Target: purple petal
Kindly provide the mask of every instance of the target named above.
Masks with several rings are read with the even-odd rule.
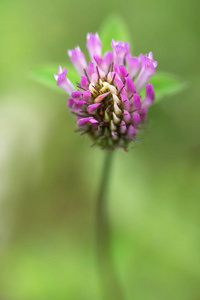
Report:
[[[132,119],[133,123],[134,126],[138,126],[138,125],[140,122],[140,115],[138,113],[134,112],[133,115]]]
[[[124,134],[127,130],[126,124],[122,119],[120,126],[120,133]]]
[[[137,79],[136,80],[135,85],[138,93],[140,91],[147,81],[149,81],[152,76],[155,72],[156,70],[152,68],[145,68],[143,67]]]
[[[69,50],[68,49],[68,54],[72,62],[79,73],[80,75],[84,75],[84,69],[86,69],[87,65],[85,58],[85,57],[82,51],[81,51],[79,46],[78,45],[75,49]]]
[[[101,52],[102,44],[100,39],[97,33],[93,34],[92,33],[88,33],[87,36],[87,48],[89,52],[91,59],[93,62],[93,57],[94,55],[98,55],[101,56]]]
[[[105,53],[103,58],[104,60],[104,62],[109,69],[110,64],[113,62],[113,52],[112,51],[108,51],[106,52]]]
[[[154,86],[150,83],[147,83],[146,86],[146,93],[145,97],[143,101],[143,106],[148,107],[152,105],[155,98],[155,93],[153,87]]]
[[[82,92],[80,91],[73,91],[71,96],[76,99],[78,99],[82,96]]]
[[[100,95],[95,99],[95,103],[101,102],[109,93],[110,95],[110,92],[106,92],[106,93]]]
[[[125,66],[124,65],[120,65],[119,68],[119,73],[123,81],[128,74],[128,71],[127,71]]]
[[[140,110],[140,114],[141,122],[144,122],[146,118],[147,112],[147,108],[146,107],[142,107],[141,112]]]
[[[130,125],[127,132],[127,137],[131,139],[132,139],[135,132],[135,128],[131,125]]]
[[[106,52],[103,58],[99,55],[94,55],[94,59],[95,61],[102,71],[107,72],[111,63],[112,63],[113,59],[113,53],[111,51],[107,51],[109,52]]]
[[[103,69],[104,63],[104,61],[102,57],[98,55],[94,55],[93,57],[97,65],[102,69]]]
[[[100,123],[95,119],[93,118],[88,121],[92,124],[95,124]]]
[[[91,81],[94,86],[98,81],[98,77],[99,78],[97,73],[93,73],[91,77]]]
[[[83,98],[86,102],[87,101],[91,99],[91,92],[92,91],[88,90],[84,92],[83,94]]]
[[[140,58],[142,66],[142,68],[136,80],[136,83],[135,83],[137,91],[138,92],[140,91],[147,81],[149,81],[152,76],[156,71],[155,69],[157,65],[157,61],[154,61],[153,59],[153,55],[151,51],[148,56],[140,54],[139,58]]]
[[[95,113],[98,106],[102,104],[100,103],[94,103],[96,104],[92,104],[87,107],[87,109],[88,113],[92,114]]]
[[[73,110],[74,100],[75,99],[69,98],[68,99],[68,106],[70,110]]]
[[[128,111],[130,110],[130,101],[126,95],[122,94],[121,95],[121,96],[123,104],[123,108]]]
[[[94,64],[95,63],[89,62],[88,67],[86,71],[89,78],[91,80],[92,75],[95,71]]]
[[[155,98],[155,93],[153,87],[154,86],[150,83],[147,83],[146,86],[146,98],[149,98],[153,101]]]
[[[133,99],[133,106],[134,110],[137,110],[141,108],[141,104],[140,95],[136,94],[134,94]]]
[[[123,119],[126,123],[130,123],[131,119],[130,113],[128,111],[124,110],[124,115]]]
[[[68,80],[66,76],[67,74],[67,69],[65,68],[61,69],[63,68],[60,66],[58,68],[58,73],[56,74],[54,74],[54,76],[57,82],[57,85],[61,88],[66,91],[67,94],[71,95],[72,92],[76,90],[75,89],[73,85],[69,79]]]
[[[151,52],[150,51],[147,57],[149,60],[149,62],[150,60],[152,64],[153,63],[155,69],[157,67],[158,63],[158,62],[153,59],[153,53]]]
[[[130,43],[120,41],[116,41],[113,39],[111,43],[111,45],[113,49],[114,59],[114,63],[116,63],[118,65],[123,65],[124,63],[124,59],[126,55],[130,53],[129,44]]]
[[[131,77],[129,76],[125,78],[126,85],[127,87],[127,91],[129,96],[136,92],[136,88]]]
[[[80,86],[84,89],[88,90],[89,85],[88,80],[86,76],[81,76]]]
[[[127,64],[127,70],[131,78],[132,76],[132,79],[136,75],[140,68],[140,63],[138,58],[137,57],[133,57],[127,56],[126,60]]]
[[[123,86],[124,88],[124,84],[121,80],[119,76],[116,76],[115,79],[115,83],[117,87],[118,91],[122,91],[122,88],[124,92]]]
[[[82,110],[82,106],[87,102],[83,100],[79,100],[79,101],[74,102],[74,107],[73,105],[74,112],[78,112],[77,113],[81,111]]]
[[[93,124],[100,123],[92,117],[88,117],[86,118],[80,118],[78,121],[78,126],[82,127],[83,126],[89,122],[89,123]]]

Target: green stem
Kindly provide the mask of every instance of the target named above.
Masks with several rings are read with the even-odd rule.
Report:
[[[110,251],[110,225],[108,215],[108,211],[107,207],[108,203],[107,199],[111,168],[113,157],[113,152],[107,152],[106,154],[102,176],[100,186],[97,205],[97,251],[99,267],[101,282],[103,288],[104,294],[104,299],[111,299],[120,300],[124,299],[122,295],[121,289],[118,282],[115,269]]]

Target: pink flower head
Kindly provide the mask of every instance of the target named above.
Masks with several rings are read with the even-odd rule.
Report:
[[[147,55],[141,54],[137,57],[131,55],[129,43],[125,42],[112,40],[111,44],[113,51],[108,51],[102,56],[101,52],[102,46],[101,41],[97,33],[94,34],[90,33],[87,36],[87,47],[91,60],[87,63],[84,55],[79,47],[68,51],[71,60],[81,77],[76,90],[67,77],[67,69],[59,67],[58,74],[54,74],[58,86],[65,90],[70,97],[68,99],[68,106],[71,112],[77,116],[77,125],[80,131],[89,135],[93,140],[95,144],[107,149],[113,149],[117,147],[127,149],[131,141],[134,141],[141,128],[140,124],[145,122],[148,110],[148,108],[152,105],[155,98],[155,94],[152,83],[147,83],[156,71],[157,63],[153,58],[152,51]],[[146,93],[143,100],[140,94],[140,91],[146,84]]]

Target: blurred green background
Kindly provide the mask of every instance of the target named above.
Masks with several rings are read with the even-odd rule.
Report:
[[[85,50],[86,32],[96,32],[104,19],[112,13],[119,14],[126,22],[132,34],[134,55],[153,51],[155,58],[159,63],[158,70],[174,73],[187,82],[187,89],[176,95],[168,97],[150,109],[148,116],[151,128],[145,132],[146,140],[128,153],[118,150],[115,154],[109,203],[109,211],[112,224],[112,252],[126,300],[200,300],[200,127],[199,123],[200,109],[200,79],[199,0],[109,1],[94,1],[60,0],[54,1],[0,0],[0,73],[1,77],[0,86],[0,222],[0,300],[101,300],[95,253],[95,215],[96,195],[105,153],[99,149],[90,147],[91,142],[86,136],[82,137],[75,133],[75,120],[66,107],[66,96],[32,81],[30,73],[33,68],[41,64],[69,62],[66,50],[79,44]]]

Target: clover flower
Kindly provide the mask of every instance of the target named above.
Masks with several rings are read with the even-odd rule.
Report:
[[[140,126],[145,121],[147,113],[148,107],[151,106],[155,98],[153,86],[151,83],[147,83],[156,71],[157,62],[154,61],[152,52],[146,55],[141,54],[137,57],[132,56],[130,49],[129,43],[125,42],[112,40],[111,45],[114,51],[107,51],[102,57],[102,44],[98,34],[89,33],[87,36],[87,47],[91,60],[88,64],[82,51],[78,46],[74,49],[68,51],[71,61],[80,75],[80,81],[76,89],[67,77],[67,69],[59,66],[58,73],[54,75],[58,86],[62,88],[70,97],[68,99],[68,106],[71,112],[76,115],[77,119],[78,131],[89,134],[95,144],[107,149],[112,149],[120,147],[126,150],[130,142],[134,141],[139,132]],[[146,94],[142,100],[140,93],[142,89],[146,84]]]

